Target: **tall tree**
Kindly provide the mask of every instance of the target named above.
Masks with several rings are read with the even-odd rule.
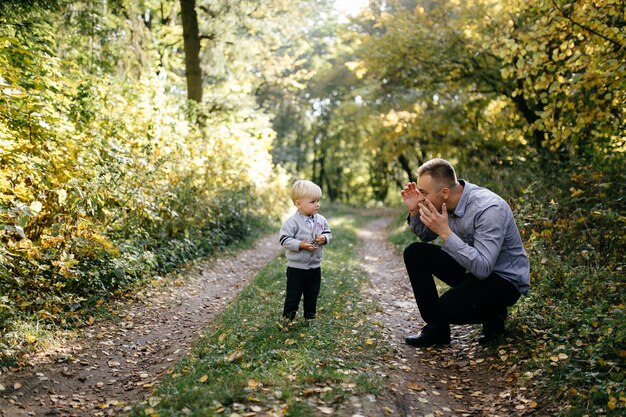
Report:
[[[188,99],[199,103],[202,102],[203,91],[202,78],[202,69],[200,63],[200,40],[195,0],[180,0],[183,31],[185,60],[185,70],[187,85],[187,93]]]

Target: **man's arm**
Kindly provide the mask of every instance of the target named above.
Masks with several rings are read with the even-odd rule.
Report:
[[[419,237],[421,241],[428,242],[435,240],[439,236],[429,229],[424,224],[421,220],[419,215],[413,216],[409,214],[407,217],[407,223],[411,231]]]
[[[477,277],[483,279],[491,275],[494,266],[501,251],[505,236],[506,228],[506,217],[503,208],[496,205],[488,207],[476,215],[474,222],[475,226],[474,235],[474,247],[462,241],[459,236],[453,233],[446,241],[442,247],[443,250],[449,254],[462,266]]]

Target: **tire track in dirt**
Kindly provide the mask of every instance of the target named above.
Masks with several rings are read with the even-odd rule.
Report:
[[[80,336],[67,342],[63,348],[30,358],[25,366],[18,369],[1,369],[0,383],[5,389],[0,395],[0,416],[7,417],[38,416],[99,416],[118,415],[135,403],[147,398],[163,374],[188,352],[190,347],[212,319],[228,305],[263,266],[280,253],[276,233],[262,239],[252,248],[239,251],[236,256],[228,255],[198,263],[178,273],[182,277],[166,285],[156,282],[133,297],[125,311],[121,313],[122,320],[97,322],[82,331]]]

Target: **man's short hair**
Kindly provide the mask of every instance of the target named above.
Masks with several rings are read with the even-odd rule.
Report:
[[[451,189],[456,187],[457,179],[455,171],[450,162],[441,158],[435,158],[426,162],[419,167],[417,172],[418,176],[426,175],[430,175],[433,179],[438,184],[443,188],[446,187]]]
[[[312,198],[317,199],[321,198],[322,194],[321,188],[316,184],[308,180],[299,180],[294,183],[291,192],[291,198],[294,203],[297,200],[305,198]]]

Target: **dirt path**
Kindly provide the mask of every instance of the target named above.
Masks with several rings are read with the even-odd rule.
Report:
[[[185,272],[185,278],[177,280],[167,286],[157,285],[149,288],[137,295],[119,322],[94,323],[66,349],[48,353],[43,357],[32,358],[29,366],[16,372],[3,369],[0,375],[0,384],[5,388],[0,394],[0,416],[7,417],[34,416],[102,416],[117,415],[135,403],[149,396],[152,388],[165,371],[187,352],[192,343],[210,320],[228,304],[265,264],[275,257],[280,251],[276,235],[270,235],[258,242],[254,247],[239,254],[237,260],[230,256],[222,257],[210,263],[199,263]]]
[[[402,259],[386,241],[385,230],[394,217],[387,216],[367,224],[360,232],[361,254],[365,261],[363,265],[371,278],[370,296],[382,306],[371,315],[371,321],[380,323],[386,341],[393,349],[392,362],[387,364],[389,371],[388,389],[378,400],[378,409],[395,416],[475,416],[504,417],[525,415],[535,405],[531,399],[525,397],[523,390],[514,389],[512,383],[517,377],[515,364],[507,362],[507,352],[515,347],[503,345],[497,348],[483,349],[476,341],[480,331],[478,326],[452,326],[452,346],[427,349],[415,349],[403,343],[406,334],[418,332],[423,324],[418,312]]]
[[[1,370],[0,383],[4,388],[0,393],[0,417],[40,416],[106,416],[123,414],[133,404],[147,398],[160,378],[188,349],[210,320],[227,305],[264,265],[280,252],[273,234],[261,240],[254,248],[243,251],[237,258],[247,260],[240,263],[227,255],[210,263],[200,263],[183,272],[186,278],[174,281],[170,286],[156,285],[145,290],[132,300],[121,321],[97,323],[84,330],[84,334],[68,343],[68,349],[48,352],[44,357],[32,358],[29,366],[18,371]],[[401,257],[386,242],[385,229],[394,218],[381,213],[379,220],[368,223],[360,233],[362,263],[370,277],[369,296],[380,305],[380,309],[372,313],[371,320],[378,323],[392,351],[388,358],[381,358],[380,370],[388,376],[387,390],[377,395],[355,400],[361,402],[340,415],[355,416],[518,416],[532,410],[532,400],[525,398],[523,391],[511,388],[516,377],[515,364],[507,363],[507,351],[515,347],[506,346],[490,350],[482,349],[475,341],[480,329],[467,326],[453,326],[453,341],[450,347],[418,350],[403,344],[405,334],[417,331],[422,326]]]

